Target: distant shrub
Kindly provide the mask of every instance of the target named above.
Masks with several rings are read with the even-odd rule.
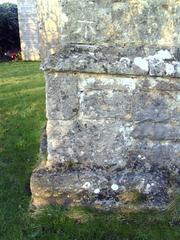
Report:
[[[18,22],[18,12],[17,5],[8,3],[3,3],[5,4],[0,4],[0,56],[3,56],[7,51],[11,51],[18,52],[20,49],[19,27]]]

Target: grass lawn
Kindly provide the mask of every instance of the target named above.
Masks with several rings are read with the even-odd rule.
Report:
[[[31,173],[38,160],[39,142],[41,131],[45,123],[45,95],[43,75],[39,69],[39,63],[23,62],[25,63],[0,63],[0,99],[1,115],[0,136],[1,140],[0,151],[0,240],[93,240],[176,240],[180,240],[180,234],[179,203],[171,209],[170,212],[160,213],[155,213],[151,212],[145,213],[126,213],[112,214],[108,213],[104,214],[92,210],[84,209],[73,209],[69,210],[58,207],[49,207],[37,216],[32,216],[29,211],[29,205],[31,197],[29,186],[29,182]]]

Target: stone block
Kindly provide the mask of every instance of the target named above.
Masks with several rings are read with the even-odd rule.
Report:
[[[127,202],[128,204],[128,209],[132,208],[135,209],[155,209],[164,210],[169,202],[173,200],[173,194],[170,193],[171,186],[168,180],[169,179],[168,172],[161,170],[156,166],[152,169],[144,168],[147,170],[142,170],[143,163],[141,164],[141,168],[138,172],[137,168],[133,169],[126,169],[122,171],[118,169],[107,169],[89,166],[84,167],[82,166],[75,166],[71,165],[71,167],[60,166],[54,169],[46,168],[34,170],[31,180],[31,188],[33,193],[32,198],[33,204],[38,207],[41,207],[48,204],[59,204],[65,206],[77,206],[81,205],[94,207],[105,210],[111,210],[119,208],[127,208]],[[135,198],[127,200],[124,196],[131,195],[136,195]]]
[[[179,120],[180,118],[180,111],[179,107],[180,101],[179,99],[180,93],[178,92],[179,88],[178,82],[167,79],[166,80],[129,77],[105,76],[106,75],[101,76],[85,75],[79,76],[80,102],[80,106],[79,111],[85,119],[112,119],[114,118],[129,121],[133,121],[142,122],[147,121],[158,122],[169,121],[170,119]]]
[[[78,87],[77,78],[73,75],[69,75],[62,73],[47,73],[46,75],[47,97],[47,102],[46,106],[47,110],[47,118],[50,119],[58,119],[56,120],[64,119],[68,120],[71,119],[77,115],[78,110],[79,106],[78,93]]]
[[[180,162],[180,147],[177,142],[179,138],[179,126],[175,130],[172,126],[165,124],[153,124],[149,123],[136,125],[115,120],[85,120],[81,121],[48,121],[47,129],[48,143],[48,165],[50,166],[62,164],[69,165],[81,165],[87,167],[97,166],[101,168],[111,169],[120,169],[123,171],[124,168],[143,170],[146,163],[148,169],[155,165],[163,168],[164,167],[174,174],[177,174]]]
[[[151,140],[163,141],[164,140],[170,140],[175,142],[180,140],[180,128],[179,124],[175,125],[156,123],[145,123],[141,124],[136,127],[135,128],[133,132],[133,137],[136,138],[141,139],[145,139],[147,138]]]
[[[45,61],[42,67],[45,70],[50,70],[64,72],[76,72],[87,73],[110,74],[117,74],[115,75],[123,74],[128,75],[141,76],[145,75],[157,77],[157,76],[168,77],[166,76],[175,77],[179,77],[179,63],[178,56],[179,48],[167,48],[163,50],[157,46],[153,48],[140,45],[136,46],[132,45],[123,46],[123,45],[114,46],[110,45],[89,45],[75,44],[71,44],[62,47],[58,50],[60,51],[53,55]]]
[[[132,126],[128,124],[123,125],[122,123],[110,120],[104,121],[106,120],[99,121],[95,120],[63,121],[54,121],[49,120],[47,125],[48,147],[48,161],[50,165],[55,165],[59,163],[69,162],[73,164],[77,163],[78,164],[89,165],[89,164],[101,166],[101,167],[117,165],[118,167],[122,167],[126,164],[126,159],[125,157],[128,145],[132,144],[133,140],[130,136],[130,132],[132,131]]]

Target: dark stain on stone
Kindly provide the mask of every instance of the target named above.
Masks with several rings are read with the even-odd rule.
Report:
[[[169,7],[168,4],[162,4],[162,8],[167,11],[168,11]]]

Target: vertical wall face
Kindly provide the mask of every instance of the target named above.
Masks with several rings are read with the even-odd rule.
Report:
[[[39,47],[39,38],[38,21],[38,17],[36,2],[35,0],[18,0],[18,10],[19,24],[20,34],[21,44],[22,56],[23,60],[32,60],[32,61],[41,59],[40,58]]]
[[[154,45],[167,46],[180,45],[180,0],[125,0],[121,1],[107,0],[99,0],[93,1],[85,0],[81,1],[77,0],[61,0],[61,23],[62,41],[65,43],[69,42],[74,43],[94,44],[101,43],[131,44],[138,45],[146,44],[147,45]]]
[[[18,0],[19,25],[20,29],[21,46],[22,52],[22,56],[24,60],[36,60],[43,59],[49,55],[52,54],[59,43],[60,39],[59,34],[59,2],[58,0]]]
[[[179,187],[180,157],[180,52],[179,26],[180,20],[180,0],[91,0],[60,0],[60,38],[61,46],[60,50],[45,61],[44,68],[46,77],[47,141],[47,158],[41,168],[35,170],[31,179],[31,186],[33,198],[33,203],[37,206],[53,203],[69,205],[89,205],[104,209],[118,208],[127,206],[134,208],[165,208],[174,198],[175,188]]]
[[[60,40],[59,31],[59,14],[60,16],[59,7],[59,1],[57,0],[35,0],[37,1],[37,5],[39,24],[40,46],[40,50],[41,58],[43,59],[50,54],[54,53]]]

